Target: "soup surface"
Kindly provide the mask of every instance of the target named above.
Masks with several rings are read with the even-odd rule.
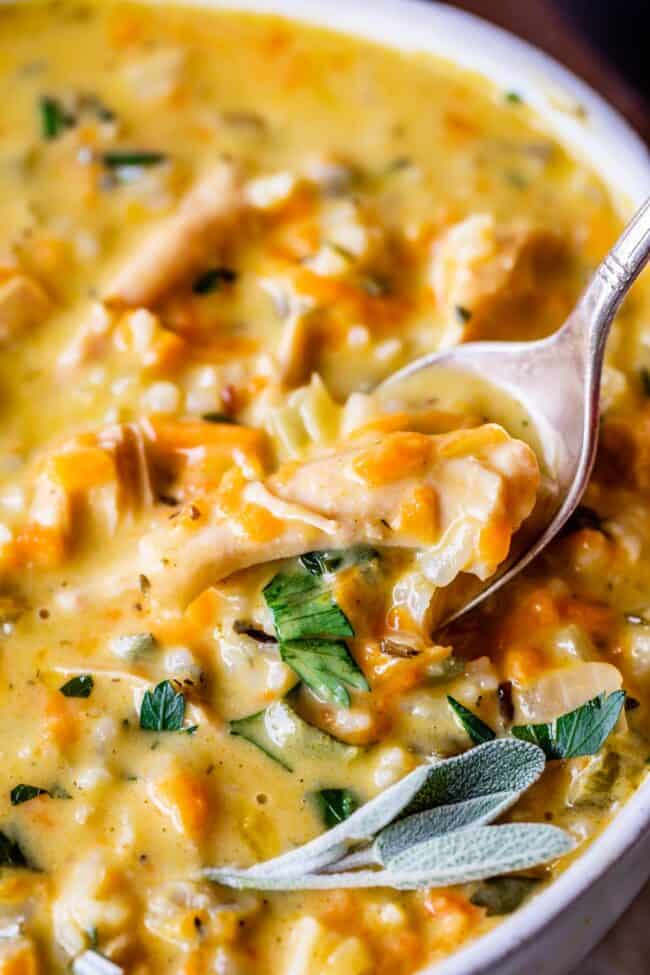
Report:
[[[648,283],[641,281],[620,314],[609,345],[599,462],[583,504],[557,543],[524,574],[480,610],[445,627],[451,607],[506,559],[513,535],[552,484],[552,472],[541,471],[521,413],[491,415],[489,398],[464,382],[445,382],[413,401],[371,392],[380,380],[421,353],[477,338],[535,338],[557,328],[621,225],[600,181],[551,138],[513,87],[505,92],[448,64],[267,17],[185,8],[63,1],[0,5],[0,974],[132,975],[408,975],[478,937],[554,877],[598,833],[641,781],[650,751],[650,360]],[[428,803],[467,817],[473,831],[454,836],[465,871],[418,875],[389,858],[385,884],[360,879],[352,861],[340,884],[322,880],[333,857],[253,878],[240,871],[311,841],[424,765],[459,755],[472,762],[496,746],[538,764],[531,789],[511,783],[469,796],[469,772]],[[525,823],[550,845],[536,859],[519,838],[509,859],[500,840],[492,867],[466,863],[470,843]],[[406,809],[408,799],[354,841],[355,850]]]

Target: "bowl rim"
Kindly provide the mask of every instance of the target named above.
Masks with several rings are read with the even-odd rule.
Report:
[[[274,14],[296,21],[369,40],[390,48],[412,53],[431,54],[488,78],[504,91],[516,90],[563,146],[597,173],[608,188],[621,215],[626,216],[650,193],[650,150],[621,114],[573,72],[533,45],[475,15],[435,0],[173,0],[178,5],[212,7],[239,12]],[[624,186],[621,177],[622,160],[625,165]],[[172,0],[147,0],[164,5]]]
[[[390,48],[437,56],[490,79],[504,90],[517,90],[561,144],[600,175],[622,216],[626,215],[650,193],[650,151],[617,110],[566,67],[527,42],[474,15],[433,0],[372,0],[372,17],[368,0],[175,0],[183,4],[255,13],[268,13],[372,41]],[[421,971],[420,975],[488,975],[511,952],[538,938],[563,911],[650,832],[650,775],[603,832],[551,885],[509,918],[447,959]]]

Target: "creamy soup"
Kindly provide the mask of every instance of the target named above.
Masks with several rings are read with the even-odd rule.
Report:
[[[442,382],[416,396],[374,394],[375,385],[416,356],[467,340],[539,337],[558,327],[621,226],[612,201],[599,179],[555,142],[518,93],[516,72],[507,92],[431,57],[408,55],[280,19],[198,8],[59,0],[0,7],[0,975],[74,972],[78,975],[408,975],[447,956],[539,892],[600,832],[642,779],[647,759],[650,673],[650,365],[647,282],[637,285],[613,330],[604,377],[602,433],[598,464],[582,506],[550,550],[495,599],[452,624],[445,622],[466,593],[497,573],[549,484],[525,419],[461,382]]]

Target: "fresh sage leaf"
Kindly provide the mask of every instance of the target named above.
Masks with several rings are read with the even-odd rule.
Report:
[[[241,889],[250,888],[260,890],[308,890],[350,888],[390,887],[403,890],[450,886],[517,870],[527,869],[556,859],[570,851],[574,844],[568,834],[557,827],[544,824],[515,823],[496,826],[484,826],[443,835],[419,844],[401,853],[384,870],[350,870],[345,872],[299,873],[277,874],[266,872],[209,869],[203,872],[208,878],[225,885]]]
[[[496,737],[495,732],[477,716],[455,699],[448,695],[447,698],[448,703],[462,728],[466,731],[472,742],[476,745],[492,740]]]
[[[354,631],[349,621],[334,599],[330,588],[324,585],[320,579],[307,572],[279,572],[263,589],[264,598],[273,615],[275,628],[280,641],[287,641],[305,638],[329,637],[333,638],[354,636]]]
[[[470,827],[484,825],[494,820],[514,804],[522,793],[505,791],[483,796],[479,796],[456,803],[439,806],[398,820],[381,831],[374,844],[375,861],[384,864],[402,851],[415,844],[434,837]]]
[[[543,752],[537,746],[511,739],[495,739],[459,755],[432,765],[422,785],[399,814],[401,818],[438,806],[462,802],[473,798],[507,792],[521,793],[529,788],[542,774],[545,764]],[[528,744],[528,749],[521,749],[523,744]]]
[[[155,687],[153,691],[147,690],[143,698],[140,713],[140,728],[149,731],[180,731],[183,726],[185,710],[185,699],[182,693],[176,692],[169,680],[164,680]]]
[[[358,803],[354,793],[347,789],[334,788],[320,790],[314,793],[313,797],[320,815],[326,828],[330,829],[348,818],[357,809]]]
[[[486,908],[487,917],[505,915],[511,913],[518,908],[540,882],[537,878],[521,876],[497,877],[486,879],[470,898],[470,902],[475,906]]]
[[[322,701],[348,707],[350,703],[350,697],[345,685],[361,690],[369,691],[369,685],[344,642],[320,639],[304,639],[279,642],[279,650],[281,658]]]
[[[28,867],[27,860],[18,842],[12,840],[4,833],[0,830],[0,868],[4,866],[11,867]]]
[[[457,831],[418,843],[400,852],[385,864],[390,873],[428,877],[430,882],[423,886],[461,883],[509,872],[526,869],[559,857],[573,848],[573,841],[562,829],[544,824],[511,823],[497,826],[492,825]]]
[[[12,789],[10,793],[10,798],[11,804],[15,806],[31,800],[41,795],[49,795],[48,790],[42,788],[24,784],[19,784]]]
[[[243,872],[250,874],[292,875],[296,873],[314,871],[338,860],[348,852],[351,846],[371,841],[375,834],[396,817],[423,785],[431,766],[422,765],[373,799],[363,805],[344,821],[306,844],[270,860],[258,864]],[[206,876],[212,876],[210,867]]]
[[[542,749],[549,760],[564,759],[595,754],[602,746],[617,722],[625,701],[625,692],[621,690],[608,694],[602,693],[578,708],[561,716],[549,723],[517,726],[512,727],[512,733],[516,738],[536,744]]]
[[[232,878],[243,878],[243,886],[255,886],[249,882],[256,877],[294,879],[325,869],[336,869],[339,862],[359,865],[376,862],[382,850],[381,831],[390,824],[437,807],[445,807],[482,798],[495,797],[491,807],[494,816],[498,815],[540,776],[544,766],[544,754],[534,745],[511,739],[496,739],[450,759],[418,767],[398,782],[362,806],[345,820],[303,846],[245,870],[208,868],[205,873],[209,878],[228,884]],[[445,810],[438,815],[449,824],[457,823],[464,815],[469,823],[472,812],[478,817],[476,821],[485,822],[490,802],[482,806],[475,805],[453,812]],[[403,851],[404,830],[388,835],[384,848],[391,855]],[[374,850],[364,850],[350,854],[350,850],[362,843],[370,844],[378,833],[378,841]],[[431,834],[418,831],[415,838]]]
[[[66,697],[79,698],[88,698],[93,690],[94,684],[93,676],[85,674],[72,678],[59,688],[60,692]]]

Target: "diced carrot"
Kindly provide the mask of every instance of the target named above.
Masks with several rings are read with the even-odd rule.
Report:
[[[106,24],[109,44],[113,47],[121,49],[141,42],[144,34],[144,26],[142,14],[134,9],[114,8],[109,11]]]
[[[204,975],[206,970],[205,965],[205,959],[203,951],[199,950],[189,952],[183,961],[179,970],[179,975]]]
[[[14,541],[16,566],[38,566],[44,568],[53,568],[61,564],[66,554],[66,541],[64,533],[59,528],[42,525],[36,522],[31,522],[22,527]]]
[[[397,433],[388,435],[383,441],[362,451],[352,462],[352,469],[359,478],[370,485],[377,486],[420,474],[430,459],[433,447],[431,438],[425,435],[416,433]]]
[[[156,335],[150,351],[145,358],[144,364],[147,372],[156,375],[162,375],[173,372],[182,366],[188,359],[191,354],[190,346],[182,337],[168,330],[161,329],[160,333]]]
[[[424,944],[421,935],[413,930],[403,929],[381,940],[381,953],[378,959],[378,965],[376,975],[383,975],[397,971],[413,971],[424,959]]]
[[[506,516],[491,518],[480,532],[479,541],[479,552],[481,560],[492,566],[497,566],[505,559],[509,551],[512,532],[512,526],[510,521]]]
[[[16,944],[9,942],[4,948],[0,942],[0,975],[38,975],[39,966],[33,945],[25,939]]]
[[[223,476],[218,495],[218,503],[223,513],[229,518],[237,522],[245,534],[254,541],[267,542],[277,537],[284,528],[284,522],[273,515],[265,508],[260,505],[244,501],[243,492],[247,482],[238,469],[233,468]]]
[[[359,896],[355,891],[341,889],[328,893],[324,899],[324,904],[318,915],[330,926],[343,931],[347,931],[351,918],[359,918]]]
[[[109,482],[115,478],[115,467],[113,459],[108,452],[99,447],[81,446],[75,446],[70,449],[59,452],[50,459],[48,465],[54,478],[59,481],[66,490],[73,492],[82,492]]]
[[[440,533],[439,500],[436,490],[431,485],[423,485],[415,489],[410,496],[406,498],[400,507],[398,518],[398,529],[407,536],[418,540],[425,544],[434,543],[438,538]]]
[[[452,891],[442,891],[435,889],[427,890],[422,901],[425,912],[435,919],[436,925],[435,929],[438,939],[447,942],[457,942],[467,934],[468,930],[480,917],[481,911],[468,902],[466,898]]]
[[[546,654],[540,648],[523,645],[516,645],[509,648],[504,655],[502,671],[506,679],[511,680],[518,685],[527,684],[543,673],[549,666],[549,661]]]
[[[443,122],[449,135],[460,141],[465,141],[476,138],[480,131],[475,121],[457,111],[449,111],[444,114]]]
[[[161,805],[168,811],[177,830],[195,840],[200,838],[207,828],[211,811],[210,798],[204,781],[189,771],[183,771],[157,784],[156,789]]]
[[[534,630],[540,627],[557,625],[560,620],[560,615],[555,598],[548,588],[540,586],[525,594],[521,593],[516,603],[503,620],[500,627],[500,641],[502,646],[507,646],[512,643],[526,637]]]
[[[200,628],[205,629],[214,625],[217,621],[223,609],[223,600],[216,588],[210,587],[198,596],[186,609],[185,615],[190,622]]]
[[[74,706],[71,701],[63,696],[58,690],[46,692],[44,715],[47,735],[55,741],[60,747],[65,748],[77,739],[78,733],[78,728]]]
[[[508,440],[508,435],[504,429],[496,424],[489,423],[467,430],[460,430],[449,433],[437,443],[437,449],[440,456],[447,458],[459,456],[466,456],[491,446],[499,444]]]
[[[99,900],[108,899],[115,895],[124,892],[125,876],[123,871],[115,865],[106,865],[100,872],[96,880],[95,893]]]
[[[237,447],[246,451],[263,453],[266,449],[266,436],[262,431],[237,424],[211,422],[195,420],[176,420],[165,417],[152,417],[149,423],[154,433],[154,445],[162,450],[171,451],[185,450],[203,446],[220,446]]]
[[[450,432],[454,430],[476,426],[481,423],[480,417],[472,415],[466,415],[438,410],[424,410],[411,414],[404,412],[383,415],[373,419],[352,431],[351,436],[355,438],[362,437],[373,433],[403,431],[411,431],[429,434],[441,434]]]

